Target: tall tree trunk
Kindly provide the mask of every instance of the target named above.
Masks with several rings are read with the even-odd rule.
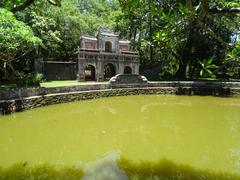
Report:
[[[176,72],[175,77],[175,78],[179,80],[183,80],[186,79],[186,71],[187,67],[185,63],[184,62],[180,62],[179,65],[178,71]]]
[[[153,35],[152,20],[152,3],[151,5],[152,1],[150,0],[148,0],[148,11],[149,15],[148,16],[149,20],[148,24],[149,22],[149,32],[150,48],[150,52],[149,56],[151,64],[153,61],[153,44],[152,46],[153,40]]]
[[[192,56],[191,58],[192,52],[193,43],[192,40],[193,29],[192,27],[189,33],[189,36],[185,45],[185,47],[180,54],[181,54],[181,58],[180,59],[178,71],[176,72],[175,77],[176,79],[183,80],[187,78],[187,68],[190,64],[191,60],[192,62]],[[190,26],[193,27],[195,26]]]

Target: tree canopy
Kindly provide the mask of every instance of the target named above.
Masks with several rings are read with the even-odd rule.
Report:
[[[100,27],[104,27],[114,29],[115,24],[115,18],[121,13],[118,1],[112,1],[92,0],[88,1],[82,0],[21,0],[16,1],[4,0],[2,3],[3,8],[1,10],[0,18],[2,34],[0,34],[4,41],[1,41],[1,60],[6,63],[0,65],[4,71],[13,71],[13,69],[23,69],[22,66],[29,66],[36,57],[35,55],[34,57],[32,51],[35,45],[40,45],[43,59],[46,60],[63,60],[67,61],[71,59],[74,52],[79,45],[79,38],[83,33],[87,33],[93,35]],[[11,58],[6,58],[10,53],[6,50],[12,49],[13,46],[15,51],[11,53]]]
[[[11,72],[14,73],[13,61],[20,56],[30,49],[31,49],[36,45],[41,45],[42,43],[41,39],[35,36],[31,28],[21,21],[17,20],[12,13],[3,8],[0,8],[0,25],[1,23],[0,30],[0,68],[5,71],[6,71],[6,66],[8,66],[9,67]]]
[[[142,63],[146,64],[159,62],[161,66],[163,73],[169,74],[173,77],[181,79],[190,78],[195,78],[199,77],[203,61],[210,58],[214,58],[210,62],[217,65],[214,67],[219,67],[216,71],[223,71],[223,63],[227,53],[229,51],[233,48],[235,43],[233,39],[239,32],[239,20],[240,4],[238,0],[233,1],[195,0],[180,0],[182,1],[168,0],[157,1],[151,0],[138,0],[134,1],[130,0],[120,0],[123,13],[119,20],[119,30],[127,35],[135,41],[135,48],[139,50],[142,55]]]
[[[1,69],[7,70],[16,68],[21,69],[14,63],[17,59],[26,65],[29,62],[33,61],[32,51],[35,45],[41,45],[42,56],[44,60],[72,60],[72,55],[79,44],[79,38],[84,32],[93,35],[100,27],[109,28],[119,32],[121,37],[126,37],[131,40],[132,50],[139,51],[141,58],[141,65],[142,69],[149,65],[159,64],[159,78],[196,79],[197,78],[240,78],[239,57],[240,4],[239,0],[138,0],[17,0],[13,1],[9,0],[3,0],[0,4],[3,8],[1,8],[0,20],[1,24],[0,29],[1,47]],[[11,49],[11,56],[8,54]]]

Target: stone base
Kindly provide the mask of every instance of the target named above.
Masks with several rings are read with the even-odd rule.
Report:
[[[109,80],[111,86],[114,87],[119,87],[117,88],[124,87],[147,87],[148,83],[148,79],[147,81],[146,77],[140,75],[134,74],[119,74],[113,77]]]

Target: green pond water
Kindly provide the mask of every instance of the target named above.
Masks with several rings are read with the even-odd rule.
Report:
[[[116,159],[123,158],[134,163],[145,161],[155,163],[162,159],[166,159],[173,162],[190,166],[199,169],[204,169],[217,172],[223,172],[240,174],[240,98],[234,98],[202,97],[195,96],[191,97],[187,96],[163,95],[146,95],[142,96],[137,96],[115,97],[61,104],[31,110],[4,116],[0,116],[0,165],[3,169],[9,167],[18,162],[27,162],[34,165],[46,163],[54,165],[65,165],[69,166],[86,164],[90,162],[98,162],[102,159],[108,160],[111,156]]]

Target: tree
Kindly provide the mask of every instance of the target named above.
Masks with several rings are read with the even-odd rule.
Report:
[[[183,52],[182,50],[182,55],[180,59],[179,68],[176,75],[179,78],[186,78],[187,67],[191,65],[192,61],[193,61],[191,51],[194,48],[193,39],[194,32],[197,32],[193,29],[199,28],[201,34],[207,34],[209,38],[215,40],[217,44],[216,45],[219,50],[226,52],[229,47],[230,39],[231,34],[232,36],[231,30],[226,27],[226,22],[222,25],[218,24],[219,22],[219,18],[212,15],[217,14],[223,14],[221,15],[232,13],[240,13],[240,8],[224,8],[212,7],[220,4],[225,5],[224,1],[212,2],[205,0],[201,0],[197,2],[196,7],[191,0],[186,0],[185,4],[190,14],[188,22],[190,30],[190,33],[188,37]],[[227,17],[234,20],[235,18],[234,14]],[[215,26],[220,26],[219,31]],[[221,30],[225,30],[225,33],[221,33]],[[235,4],[240,6],[240,2]]]
[[[147,52],[145,46],[154,47],[153,57],[153,61],[159,61],[164,68],[170,64],[177,64],[177,70],[175,73],[175,78],[184,79],[188,76],[191,78],[197,77],[199,74],[198,70],[200,61],[214,57],[213,61],[220,66],[230,46],[232,36],[239,31],[239,17],[236,13],[240,12],[239,9],[240,3],[237,1],[227,1],[188,0],[174,1],[176,0],[152,1],[148,1],[140,0],[136,1],[128,0],[122,1],[120,0],[123,11],[122,21],[127,20],[128,23],[119,23],[122,29],[130,29],[131,33],[127,32],[133,39],[132,32],[137,31],[138,37],[142,38],[136,43],[140,50],[143,48],[144,52]],[[148,27],[149,19],[151,19],[151,32]],[[148,19],[146,14],[151,14]],[[136,9],[133,13],[131,8]],[[151,13],[147,13],[149,9]],[[139,6],[141,8],[135,8]]]
[[[13,12],[23,11],[25,9],[34,3],[37,0],[19,0],[15,1],[7,0],[3,0],[3,7]],[[53,5],[57,6],[61,6],[61,0],[47,0],[47,2]]]
[[[87,33],[93,35],[97,32],[100,27],[111,28],[115,27],[115,18],[120,12],[118,1],[104,1],[94,0],[88,1],[62,0],[61,2],[62,6],[60,7],[51,6],[44,0],[40,0],[35,2],[32,6],[21,13],[17,13],[19,17],[30,25],[37,36],[43,40],[43,44],[47,47],[44,49],[42,49],[44,59],[50,59],[71,60],[72,55],[76,49],[79,45],[79,38],[83,33]]]
[[[0,25],[1,23],[0,32],[0,69],[3,70],[8,77],[13,77],[15,73],[15,70],[13,64],[18,58],[28,52],[34,48],[34,46],[39,45],[42,43],[40,39],[34,35],[30,27],[15,18],[13,13],[3,8],[0,8]]]

